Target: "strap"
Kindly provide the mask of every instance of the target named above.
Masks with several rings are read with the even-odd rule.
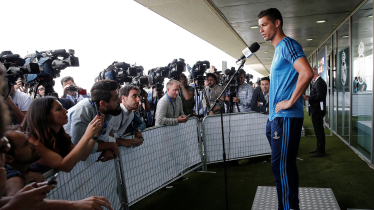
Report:
[[[171,99],[168,95],[169,94],[166,94],[172,106],[173,110],[173,116],[175,116],[175,108],[173,103]],[[176,104],[176,99],[175,102]]]

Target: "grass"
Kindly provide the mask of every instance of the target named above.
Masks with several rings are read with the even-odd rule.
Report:
[[[299,187],[331,188],[341,209],[353,208],[364,209],[374,209],[374,170],[336,136],[326,136],[326,156],[322,158],[310,158],[308,151],[314,150],[316,146],[316,141],[313,129],[306,129],[306,137],[301,138],[298,156],[302,160],[297,160],[300,178]],[[225,209],[224,180],[224,172],[223,167],[208,165],[208,170],[218,172],[214,174],[192,172],[187,175],[189,179],[183,182],[177,181],[173,183],[174,188],[161,191],[161,194],[155,193],[133,205],[130,209],[205,209]],[[232,161],[227,169],[228,171],[228,187],[229,209],[251,209],[256,192],[257,186],[275,186],[274,179],[271,171],[269,157],[251,158],[249,165],[237,166],[236,161]],[[309,116],[305,113],[304,126],[306,128],[313,127]],[[330,133],[328,129],[324,129],[327,135]]]

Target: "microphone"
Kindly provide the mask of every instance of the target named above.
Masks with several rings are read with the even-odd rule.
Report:
[[[252,43],[249,47],[245,48],[243,51],[242,50],[243,54],[236,62],[243,60],[244,58],[248,58],[252,56],[253,54],[259,50],[260,46],[257,42]]]

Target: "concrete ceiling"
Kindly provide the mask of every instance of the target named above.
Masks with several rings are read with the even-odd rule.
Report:
[[[251,26],[259,25],[257,15],[262,10],[274,7],[280,10],[284,19],[283,29],[286,35],[292,37],[301,44],[307,57],[352,13],[364,0],[328,0],[302,1],[298,0],[199,0],[135,0],[139,3],[162,16],[220,49],[234,58],[239,58],[242,54],[242,50],[254,42],[258,42],[262,48],[245,63],[264,76],[269,75],[273,54],[274,56],[274,48],[270,42],[264,42],[259,29],[251,29]],[[319,24],[315,22],[319,20],[326,20],[326,22]],[[313,41],[307,41],[305,40],[312,37]]]

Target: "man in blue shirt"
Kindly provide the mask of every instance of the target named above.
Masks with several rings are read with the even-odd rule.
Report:
[[[294,209],[299,210],[298,187],[298,173],[296,164],[296,160],[300,139],[304,115],[302,99],[302,95],[306,90],[313,76],[312,70],[307,60],[299,43],[284,34],[282,29],[283,23],[282,16],[278,10],[274,8],[261,11],[258,16],[260,31],[265,41],[270,41],[275,48],[275,51],[271,67],[271,77],[269,107],[269,118],[266,127],[266,133],[271,149],[271,165],[276,184],[278,197],[278,209],[287,210]]]
[[[95,117],[97,115],[104,118],[104,124],[100,132],[96,143],[92,153],[99,151],[103,151],[99,158],[102,162],[115,158],[119,155],[119,150],[117,144],[114,142],[100,142],[104,141],[107,133],[107,126],[112,117],[121,114],[120,101],[117,90],[117,83],[112,80],[101,80],[96,82],[91,89],[91,99],[86,98],[70,109],[68,113],[68,123],[64,125],[65,132],[70,135],[72,143],[76,145],[82,137],[88,125]]]

